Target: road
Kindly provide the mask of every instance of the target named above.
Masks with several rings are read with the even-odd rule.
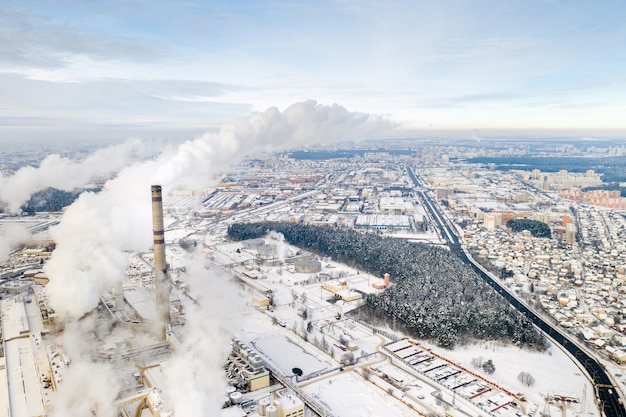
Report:
[[[604,416],[609,417],[626,417],[626,409],[622,403],[619,393],[605,369],[603,365],[581,348],[578,343],[560,330],[554,327],[537,314],[521,300],[511,293],[496,280],[490,273],[474,260],[462,246],[453,228],[442,212],[439,207],[425,191],[417,191],[418,194],[430,216],[440,230],[441,236],[446,238],[449,249],[454,253],[465,263],[474,269],[480,277],[505,298],[515,308],[527,317],[541,330],[570,353],[588,373],[594,385],[596,399]],[[408,172],[416,187],[423,188],[418,178],[411,168],[408,168]]]

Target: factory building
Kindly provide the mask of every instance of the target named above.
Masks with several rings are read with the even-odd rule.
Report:
[[[269,306],[270,302],[268,297],[255,295],[252,299],[252,304],[256,306],[263,307],[265,307]]]
[[[411,202],[407,202],[401,197],[381,197],[379,204],[380,211],[384,214],[391,215],[398,215],[411,214],[415,211]]]
[[[49,281],[49,279],[42,269],[32,269],[24,272],[22,278],[25,280],[32,280],[35,284],[40,285],[46,285]]]
[[[377,230],[407,230],[411,228],[411,223],[409,217],[405,215],[391,215],[377,214],[367,215],[358,215],[355,224],[356,228],[361,228]]]
[[[22,280],[18,281],[7,281],[1,284],[0,285],[0,294],[18,294],[27,291],[32,285],[32,281],[27,281]]]
[[[154,417],[171,417],[173,414],[169,405],[165,400],[162,395],[161,387],[166,386],[166,377],[162,365],[155,366],[149,367],[142,372],[146,386],[150,388],[150,391],[146,399],[146,404]]]
[[[254,391],[260,389],[270,386],[270,374],[259,355],[249,347],[235,338],[232,344],[232,352],[228,359],[228,377],[234,384],[250,391]]]
[[[348,286],[346,281],[344,280],[328,280],[330,281],[326,281],[322,282],[322,287],[326,290],[332,293],[336,293],[342,291],[348,290]]]
[[[166,403],[163,398],[159,389],[153,388],[147,398],[146,403],[151,412],[154,417],[170,417],[173,415],[171,410],[168,409]]]
[[[299,398],[289,389],[284,389],[276,392],[276,398],[273,402],[273,406],[275,407],[277,417],[304,417],[304,402]],[[269,416],[267,409],[271,406],[267,406],[265,416]]]
[[[48,258],[51,256],[51,252],[45,249],[41,248],[27,248],[22,251],[22,256],[26,258],[33,257]]]
[[[343,301],[348,302],[354,301],[362,299],[362,293],[349,289],[348,285],[346,281],[342,279],[343,280],[334,280],[326,281],[322,282],[322,287],[326,290],[332,293],[337,297],[341,298]]]
[[[0,370],[0,384],[2,407],[11,416],[44,416],[51,410],[48,395],[52,390],[46,381],[49,381],[51,371],[46,367],[40,367],[39,357],[46,356],[41,341],[41,333],[33,331],[30,327],[24,302],[19,297],[6,300],[0,300],[0,312],[3,317],[1,323],[0,340],[3,352]]]
[[[385,273],[383,278],[384,280],[384,282],[383,283],[377,282],[373,283],[372,286],[373,288],[378,289],[382,289],[386,288],[390,286],[390,275],[389,273]]]

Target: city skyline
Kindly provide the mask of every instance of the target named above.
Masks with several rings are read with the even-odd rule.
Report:
[[[626,130],[623,117],[626,105],[622,99],[626,80],[623,75],[626,7],[616,0],[600,3],[546,1],[520,2],[356,2],[351,1],[297,2],[145,2],[141,4],[25,1],[9,1],[0,13],[3,62],[0,67],[2,135],[5,140],[33,135],[57,137],[71,131],[96,138],[105,130],[124,137],[145,129],[184,135],[199,134],[222,123],[276,106],[281,111],[295,103],[313,99],[321,104],[337,103],[352,111],[383,115],[404,132],[418,131],[492,129],[549,129]]]

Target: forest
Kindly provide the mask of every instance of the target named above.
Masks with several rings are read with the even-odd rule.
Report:
[[[34,215],[39,212],[58,212],[70,205],[79,197],[82,192],[87,191],[100,191],[96,189],[83,189],[71,191],[65,191],[54,188],[47,188],[33,194],[29,200],[21,207],[22,211],[25,215]],[[0,208],[0,212],[2,212],[2,208]]]
[[[551,238],[551,231],[548,225],[542,222],[536,220],[528,219],[512,219],[506,222],[506,226],[514,232],[521,232],[528,229],[533,237],[547,238]]]
[[[290,244],[381,277],[388,272],[391,276],[392,286],[375,295],[366,295],[364,307],[358,312],[361,316],[376,317],[384,313],[389,322],[400,324],[402,328],[416,337],[430,340],[440,346],[450,349],[471,339],[500,340],[543,352],[547,347],[547,342],[531,323],[490,287],[455,255],[442,248],[389,237],[382,237],[374,233],[363,233],[350,229],[277,222],[261,222],[257,223],[237,223],[229,226],[228,233],[231,240],[242,240],[263,237],[270,231],[280,232]]]

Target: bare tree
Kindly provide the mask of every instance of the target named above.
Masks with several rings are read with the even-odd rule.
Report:
[[[350,365],[354,363],[354,356],[353,352],[349,352],[351,351],[343,353],[340,359],[341,363],[345,365]]]
[[[529,387],[533,386],[535,382],[535,378],[530,374],[528,372],[522,371],[518,376],[518,380],[523,384]]]

